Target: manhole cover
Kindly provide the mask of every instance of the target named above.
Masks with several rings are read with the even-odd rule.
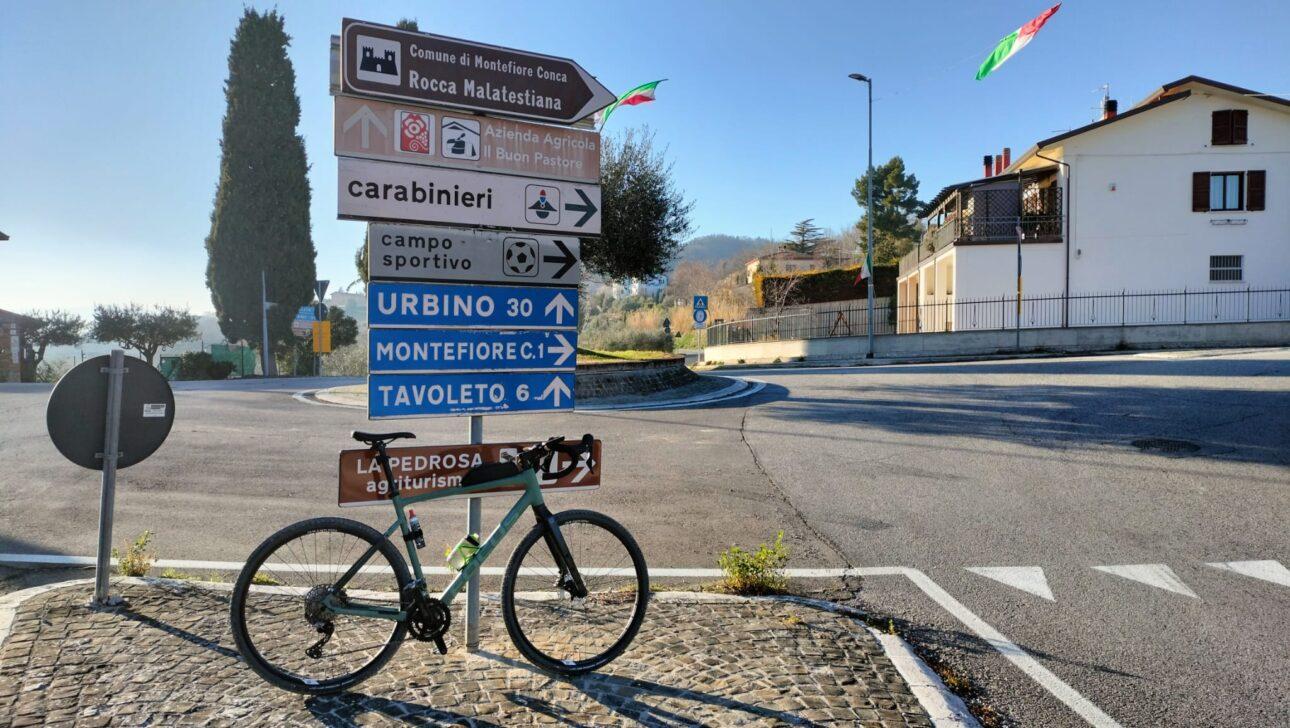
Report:
[[[1181,455],[1194,453],[1200,450],[1200,444],[1184,440],[1165,438],[1143,438],[1132,441],[1132,445],[1142,451],[1176,455]]]

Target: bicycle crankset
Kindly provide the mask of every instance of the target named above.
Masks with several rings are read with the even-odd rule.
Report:
[[[440,654],[447,654],[447,648],[443,638],[451,625],[451,615],[447,606],[436,597],[416,598],[408,609],[407,616],[408,631],[416,640],[434,642]]]

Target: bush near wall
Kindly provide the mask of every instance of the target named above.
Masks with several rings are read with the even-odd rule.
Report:
[[[794,285],[785,302],[787,306],[848,300],[853,300],[867,295],[867,286],[863,281],[857,286],[856,281],[862,266],[858,265],[797,274],[754,274],[753,287],[756,306],[763,307],[779,304],[781,292],[786,286]],[[899,266],[874,266],[875,297],[894,297],[896,293],[896,282]]]

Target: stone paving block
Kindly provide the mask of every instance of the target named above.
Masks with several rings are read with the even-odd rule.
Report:
[[[213,586],[127,583],[120,585],[129,607],[90,611],[88,586],[59,589],[31,598],[20,607],[10,638],[0,648],[0,728],[52,724],[201,726],[286,725],[623,725],[627,724],[740,726],[825,725],[930,726],[930,720],[873,637],[849,617],[794,604],[765,601],[694,602],[653,599],[643,629],[628,652],[598,673],[571,679],[544,674],[523,661],[508,639],[495,602],[484,602],[480,653],[439,655],[428,645],[409,640],[380,674],[344,696],[309,697],[283,692],[265,683],[239,660],[228,627],[228,591]]]

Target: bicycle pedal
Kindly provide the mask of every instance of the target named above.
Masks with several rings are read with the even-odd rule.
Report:
[[[447,645],[442,637],[434,637],[434,642],[438,651],[442,655],[446,655],[448,651]]]

